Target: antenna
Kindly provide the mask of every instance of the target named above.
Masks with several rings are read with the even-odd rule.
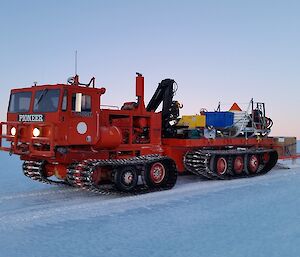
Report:
[[[77,75],[77,49],[75,52],[75,75]]]

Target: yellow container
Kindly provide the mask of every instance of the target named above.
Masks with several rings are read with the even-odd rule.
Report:
[[[206,119],[205,115],[183,115],[179,122],[178,122],[177,126],[188,126],[189,128],[204,127],[206,126]]]

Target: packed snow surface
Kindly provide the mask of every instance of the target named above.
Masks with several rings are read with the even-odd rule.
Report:
[[[47,256],[51,257],[114,256],[118,257],[127,256],[131,257],[152,256],[202,256],[206,257],[215,256],[273,256],[300,256],[300,167],[294,164],[292,169],[276,169],[266,175],[248,179],[239,179],[228,181],[204,181],[194,176],[181,176],[173,190],[129,197],[113,196],[100,196],[69,187],[49,186],[32,181],[22,175],[21,163],[16,156],[9,157],[7,153],[0,153],[0,256],[7,257],[40,257]]]

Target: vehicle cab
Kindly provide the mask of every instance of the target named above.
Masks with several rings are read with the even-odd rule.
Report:
[[[35,155],[48,157],[53,156],[55,147],[62,145],[86,145],[95,143],[97,140],[97,116],[99,120],[100,102],[100,96],[105,93],[105,88],[95,88],[94,83],[94,78],[87,84],[81,84],[77,75],[67,82],[70,84],[42,85],[35,85],[31,87],[11,90],[7,116],[7,122],[2,122],[0,128],[0,134],[1,138],[0,145],[1,149],[9,151],[13,153],[22,155],[27,154],[33,156]],[[6,138],[10,143],[10,147],[2,147],[2,138]],[[6,131],[5,135],[1,135]]]

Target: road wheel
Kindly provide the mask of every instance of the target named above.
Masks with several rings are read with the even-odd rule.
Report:
[[[101,184],[107,183],[111,183],[112,169],[108,167],[97,167],[93,172],[91,178],[92,176],[92,182],[94,186],[97,186]]]
[[[265,152],[264,154],[263,152],[262,159],[263,163],[266,164],[270,161],[270,153],[269,152]]]
[[[122,191],[127,191],[127,192],[132,190],[136,187],[138,180],[138,173],[136,168],[132,166],[125,166],[127,167],[122,167],[116,170],[114,174],[114,182],[117,188],[118,189]]]
[[[226,158],[221,156],[222,157],[218,157],[216,160],[216,171],[218,174],[219,175],[224,175],[226,172],[228,167],[228,163]]]
[[[252,154],[254,155],[250,155],[248,159],[248,170],[251,172],[249,173],[255,174],[257,171],[259,167],[259,163],[260,164],[258,155]]]
[[[157,187],[163,185],[167,180],[169,172],[169,167],[166,163],[162,162],[155,162],[146,166],[144,178],[146,183],[149,187]]]
[[[244,168],[244,158],[241,156],[236,156],[234,160],[233,168],[235,173],[235,174],[239,175],[243,172]]]

